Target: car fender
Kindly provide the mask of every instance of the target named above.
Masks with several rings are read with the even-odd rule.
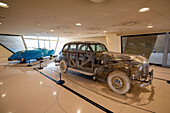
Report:
[[[126,73],[128,76],[129,74],[129,68],[127,64],[123,63],[118,63],[116,64],[112,64],[102,65],[94,69],[94,74],[101,77],[107,77],[109,74],[110,73],[114,71],[120,71]]]

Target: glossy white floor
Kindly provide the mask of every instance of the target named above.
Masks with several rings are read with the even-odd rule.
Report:
[[[18,62],[11,62],[1,61],[0,64],[0,113],[99,113],[105,112],[92,104],[84,100],[70,91],[63,87],[57,84],[50,79],[46,77],[42,74],[34,70],[33,68],[39,67],[38,62],[33,62],[34,66],[30,67],[26,67],[27,64],[21,64]],[[154,77],[153,84],[144,88],[141,88],[136,85],[133,86],[129,93],[125,95],[120,95],[116,94],[109,89],[106,84],[104,80],[93,81],[91,78],[84,75],[69,71],[65,74],[62,74],[62,79],[66,81],[64,85],[68,87],[82,95],[107,109],[115,113],[147,113],[151,112],[164,113],[170,113],[170,84],[168,84],[166,80],[170,80],[170,68],[164,68],[156,66],[151,66],[151,69],[154,69]],[[42,64],[45,68],[39,71],[56,80],[59,80],[59,70],[52,61],[54,61],[45,59],[47,60]]]

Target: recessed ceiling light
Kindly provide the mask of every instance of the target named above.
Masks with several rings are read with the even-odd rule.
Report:
[[[0,7],[7,8],[9,7],[6,3],[0,2]]]
[[[39,26],[41,25],[40,22],[36,22],[38,27]]]
[[[76,23],[76,26],[81,26],[83,24],[79,23]]]
[[[151,25],[148,25],[147,28],[153,28],[155,26]]]
[[[4,84],[2,83],[4,82],[0,82],[0,85]]]
[[[54,91],[53,94],[54,95],[56,95],[58,93]]]
[[[0,21],[0,26],[2,24]]]
[[[53,28],[52,30],[49,31],[54,32]]]
[[[51,15],[50,19],[54,19],[53,15],[52,17]]]
[[[150,10],[150,8],[142,8],[138,11],[141,12],[146,12]]]
[[[2,94],[1,97],[5,97],[6,95],[7,94]]]
[[[43,83],[41,80],[40,82],[41,86]]]

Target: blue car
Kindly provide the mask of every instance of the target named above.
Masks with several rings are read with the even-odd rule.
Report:
[[[22,62],[26,62],[28,60],[34,59],[39,60],[46,56],[48,56],[52,57],[52,55],[53,55],[55,51],[52,49],[52,50],[37,48],[39,49],[31,50],[17,51],[17,52],[12,55],[12,56],[8,58],[8,61],[18,60]]]

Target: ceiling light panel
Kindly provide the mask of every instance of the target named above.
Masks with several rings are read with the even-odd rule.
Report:
[[[150,10],[150,8],[146,7],[147,8],[142,8],[138,11],[141,12],[146,12]]]
[[[0,2],[0,7],[7,8],[9,7],[6,3]]]
[[[153,25],[148,25],[147,28],[150,29],[154,27]]]
[[[76,26],[81,26],[83,24],[79,23],[76,23]]]

